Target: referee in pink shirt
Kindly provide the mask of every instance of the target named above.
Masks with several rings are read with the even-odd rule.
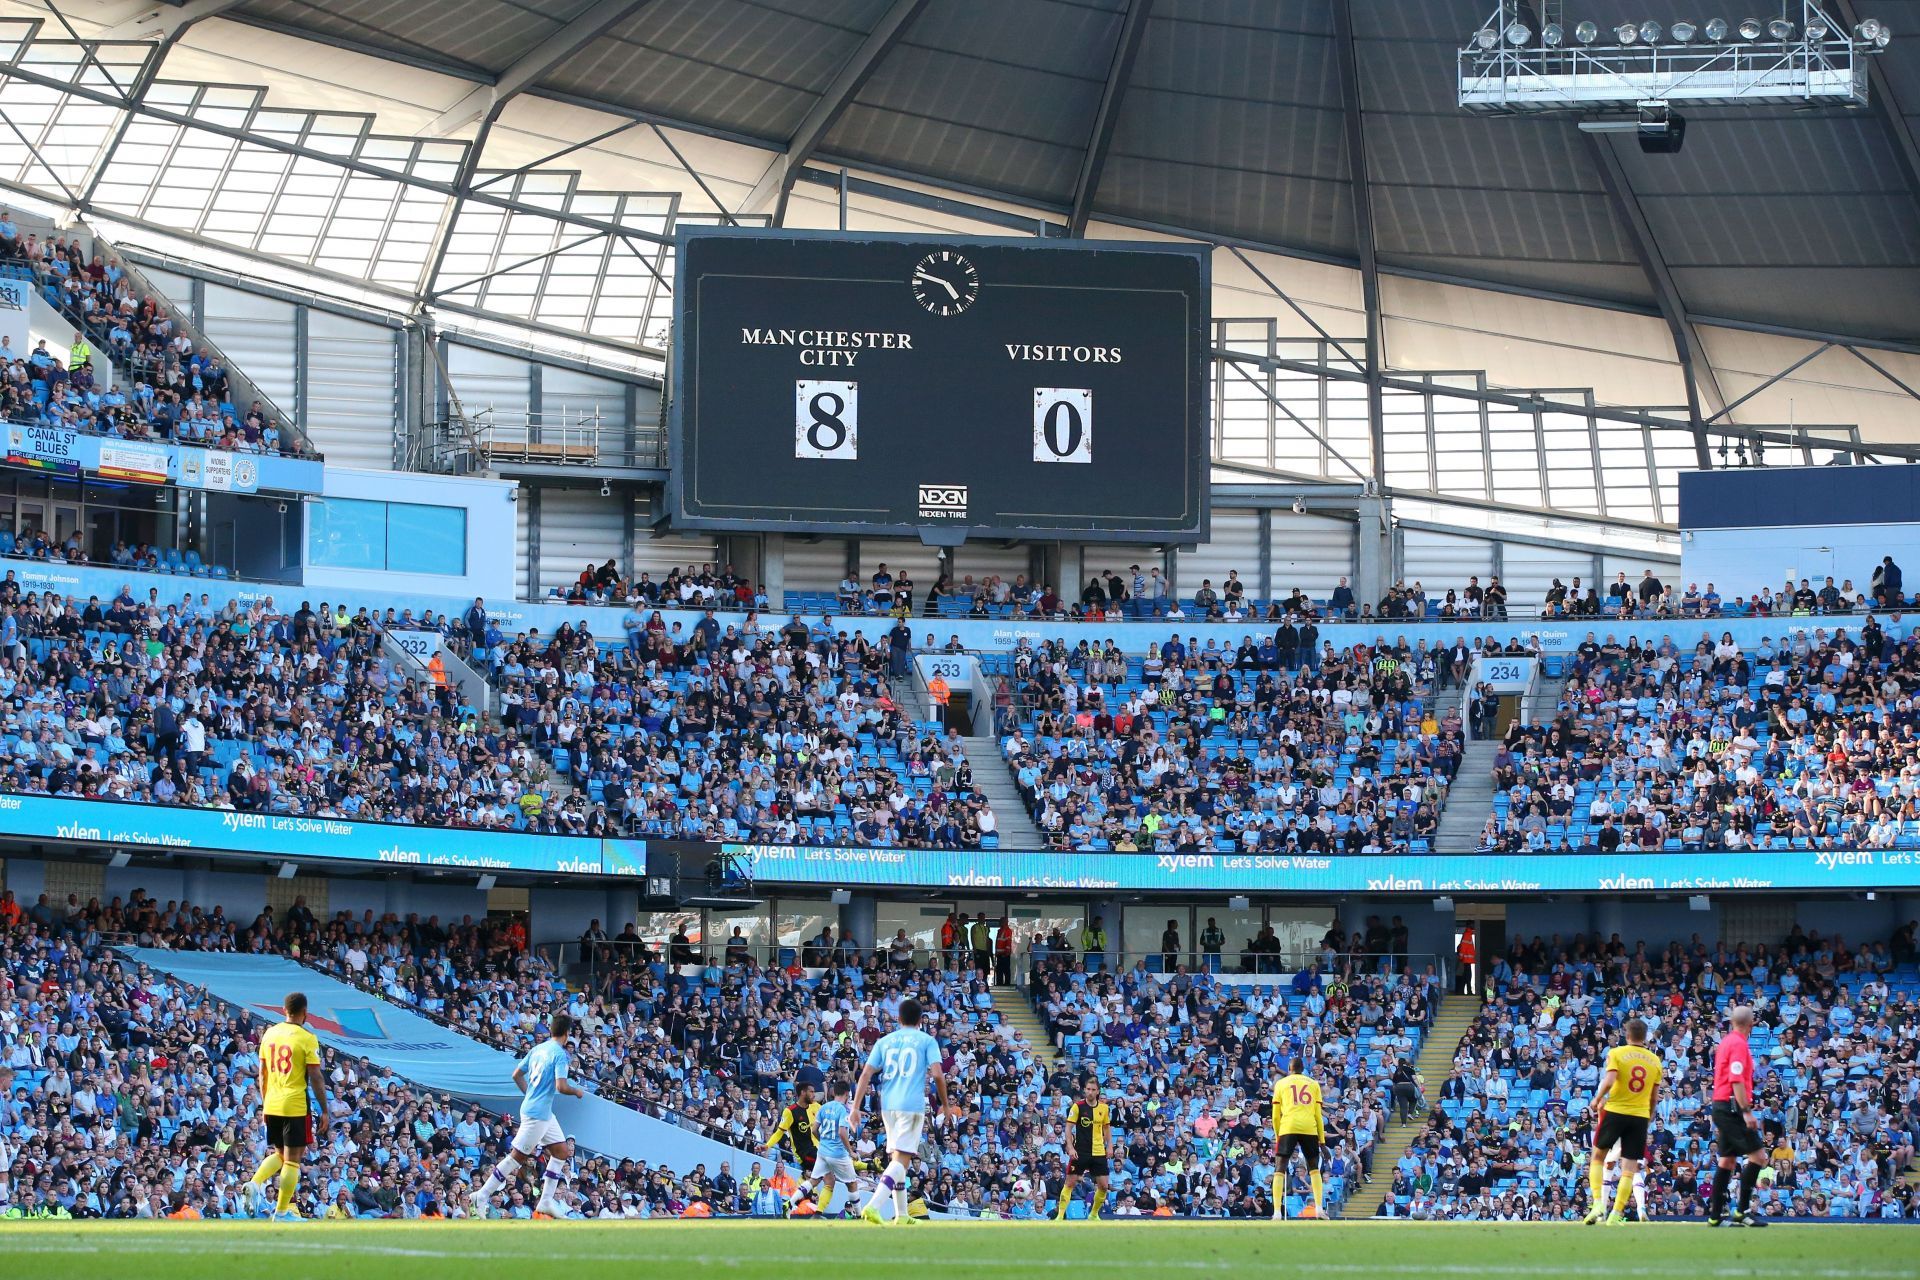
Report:
[[[1729,1029],[1715,1047],[1711,1115],[1716,1138],[1718,1158],[1707,1213],[1709,1226],[1766,1227],[1767,1221],[1751,1210],[1751,1198],[1760,1173],[1768,1162],[1764,1142],[1757,1129],[1754,1111],[1754,1065],[1749,1042],[1754,1010],[1747,1006],[1735,1006],[1728,1011]],[[1724,1217],[1730,1185],[1737,1169],[1740,1183],[1737,1213]]]

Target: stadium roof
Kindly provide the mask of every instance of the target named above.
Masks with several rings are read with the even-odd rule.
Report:
[[[764,149],[773,163],[747,211],[777,209],[785,166],[843,164],[1029,205],[1064,223],[1091,220],[1212,237],[1356,267],[1372,252],[1382,270],[1740,323],[1907,344],[1920,337],[1920,0],[1832,0],[1836,17],[1880,16],[1897,35],[1876,66],[1868,110],[1697,110],[1680,155],[1642,155],[1629,139],[1581,134],[1568,117],[1480,119],[1454,104],[1454,51],[1493,7],[1489,0],[516,0],[192,0],[176,11],[304,37],[470,82],[474,89],[434,122],[440,132],[457,132],[520,91],[678,126]],[[1702,20],[1719,7],[1673,0],[1575,0],[1567,17]]]

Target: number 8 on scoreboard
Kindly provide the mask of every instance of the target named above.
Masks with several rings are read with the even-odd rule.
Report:
[[[800,380],[796,382],[795,458],[805,459],[858,460],[858,409],[857,382]]]
[[[1075,463],[1090,464],[1092,460],[1092,393],[1090,389],[1038,388],[1034,391],[1033,460],[1038,463]]]

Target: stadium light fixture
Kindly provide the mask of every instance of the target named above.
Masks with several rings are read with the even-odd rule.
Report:
[[[1866,60],[1891,41],[1885,21],[1875,18],[1844,27],[1824,7],[1830,0],[1788,0],[1781,15],[1770,20],[1754,17],[1671,22],[1630,18],[1606,28],[1588,18],[1572,26],[1574,47],[1565,49],[1566,27],[1556,39],[1536,25],[1534,6],[1522,0],[1498,0],[1495,10],[1459,51],[1458,102],[1463,109],[1492,114],[1570,111],[1583,115],[1582,127],[1639,131],[1649,145],[1648,121],[1670,121],[1673,138],[1663,138],[1662,148],[1672,150],[1685,123],[1674,109],[1692,105],[1722,107],[1747,105],[1864,107],[1871,92]]]
[[[1541,35],[1542,43],[1548,47],[1560,47],[1564,41],[1564,30],[1560,23],[1548,23],[1542,28]]]

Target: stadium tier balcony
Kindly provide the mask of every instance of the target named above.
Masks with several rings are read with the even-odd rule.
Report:
[[[1756,1191],[1755,1207],[1770,1217],[1920,1218],[1920,1200],[1907,1176],[1920,1123],[1920,1081],[1914,1074],[1913,1029],[1920,1012],[1920,979],[1909,925],[1891,941],[1857,947],[1797,930],[1779,947],[1634,946],[1577,937],[1564,947],[1517,942],[1492,967],[1493,994],[1462,1046],[1425,1131],[1392,1172],[1393,1190],[1382,1216],[1496,1220],[1564,1220],[1585,1214],[1589,1105],[1607,1048],[1621,1042],[1621,1024],[1631,1015],[1646,1019],[1666,1073],[1654,1114],[1645,1191],[1649,1219],[1702,1215],[1714,1165],[1708,1109],[1713,1047],[1729,1004],[1751,1004],[1758,1013],[1751,1040],[1760,1075],[1755,1110],[1776,1178]]]
[[[1421,852],[1428,849],[1463,747],[1460,715],[1435,696],[1459,677],[1444,654],[1421,645],[1354,646],[1335,653],[1310,623],[1232,648],[1207,644],[1194,650],[1176,635],[1141,656],[1122,654],[1110,644],[1024,646],[1008,659],[996,659],[1012,685],[1011,705],[1000,710],[1003,752],[1040,830],[1056,848],[1265,852]]]
[[[1920,678],[1920,642],[1892,640],[1871,614],[1857,631],[1799,626],[1746,652],[1725,633],[1685,648],[1665,634],[1658,641],[1591,632],[1570,662],[1549,661],[1548,672],[1567,677],[1566,693],[1551,723],[1513,726],[1493,768],[1496,793],[1482,847],[1532,852],[1808,848],[1892,849],[1920,847],[1920,771],[1909,704]]]

